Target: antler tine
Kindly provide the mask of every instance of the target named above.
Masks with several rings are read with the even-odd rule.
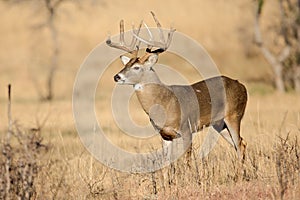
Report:
[[[140,41],[137,47],[136,45],[137,41],[136,37],[132,37],[132,40],[130,45],[129,46],[127,45],[126,44],[124,37],[124,20],[121,20],[120,23],[120,36],[119,43],[113,42],[112,43],[111,39],[109,35],[106,41],[106,44],[111,47],[123,50],[136,56],[137,54],[139,44],[140,46]],[[133,29],[134,34],[139,35],[139,34],[142,24],[143,21],[142,20],[139,26],[138,30],[135,30],[134,26]],[[134,49],[137,48],[137,50]]]
[[[133,33],[133,35],[135,38],[141,42],[142,42],[150,47],[158,47],[159,49],[152,51],[150,49],[150,52],[154,52],[161,53],[167,50],[169,46],[170,45],[172,40],[173,34],[173,33],[177,30],[171,27],[169,32],[168,35],[167,42],[165,39],[161,25],[157,19],[154,13],[151,10],[151,13],[157,25],[157,27],[159,31],[160,37],[160,41],[152,41],[152,38],[150,38],[150,40],[145,39],[139,36],[138,35]],[[147,26],[146,27],[147,29],[150,36],[150,37],[152,36],[151,32]]]
[[[150,42],[151,41],[153,40],[153,36],[152,33],[146,23],[144,23],[144,25],[146,28],[150,38]]]
[[[125,45],[124,38],[124,22],[123,18],[120,22],[120,45]]]
[[[162,27],[160,23],[156,17],[153,11],[150,11],[151,14],[156,24],[160,34],[160,38],[163,43],[165,43],[164,35],[163,34]]]
[[[175,30],[172,26],[170,29],[170,32],[168,33],[168,37],[166,45],[166,48],[168,48],[172,40],[173,35],[176,30],[176,28]]]
[[[134,23],[132,29],[133,34],[135,34],[139,35],[141,27],[142,27],[143,21],[142,19],[139,25],[137,30],[135,30]],[[130,46],[132,50],[135,46],[137,41],[137,38],[136,37],[132,37],[132,40]],[[139,44],[136,46],[138,50],[140,43],[139,41]]]
[[[152,33],[146,23],[144,23],[144,27],[145,26],[150,38],[149,41],[153,41],[153,37]],[[147,49],[151,49],[153,47],[151,45],[147,45]]]

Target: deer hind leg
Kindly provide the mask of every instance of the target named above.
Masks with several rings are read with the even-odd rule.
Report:
[[[235,145],[229,132],[228,133],[226,122],[225,124],[224,120],[222,120],[218,122],[213,125],[213,127],[226,141],[234,147],[235,147]]]
[[[240,119],[232,118],[228,117],[224,119],[224,121],[226,126],[224,127],[227,129],[228,133],[227,133],[228,135],[222,135],[227,141],[233,145],[237,152],[238,156],[241,160],[244,160],[245,158],[245,151],[247,143],[245,141],[240,135]],[[229,139],[230,138],[231,138],[231,142],[228,141]],[[229,135],[229,137],[227,136]]]

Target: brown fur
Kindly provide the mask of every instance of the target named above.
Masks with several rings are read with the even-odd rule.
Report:
[[[144,110],[149,116],[151,122],[155,129],[159,132],[163,139],[171,141],[182,136],[183,140],[184,149],[187,149],[187,153],[190,157],[191,151],[191,147],[192,133],[198,132],[204,127],[211,126],[225,138],[235,149],[240,158],[244,160],[245,154],[246,143],[240,135],[240,126],[247,102],[247,92],[245,87],[236,80],[223,76],[215,77],[198,82],[191,85],[166,85],[161,82],[152,67],[157,61],[157,54],[146,53],[142,58],[136,57],[132,58],[125,66],[115,77],[117,81],[123,77],[124,84],[131,84],[135,86],[137,96]],[[165,120],[163,124],[159,122],[160,113],[156,113],[151,114],[150,111],[155,105],[159,105],[164,110]],[[224,128],[228,132],[223,132]],[[134,67],[139,65],[138,69]]]
[[[245,109],[247,102],[247,92],[244,86],[236,80],[234,80],[225,76],[220,76],[198,82],[191,85],[197,97],[199,105],[200,117],[197,126],[197,131],[198,131],[205,127],[213,125],[220,126],[219,131],[223,130],[225,126],[230,126],[233,130],[228,132],[234,141],[236,137],[237,146],[235,146],[236,150],[240,152],[242,158],[244,158],[244,154],[246,143],[240,135],[240,124],[245,111]],[[156,104],[163,106],[166,111],[167,117],[166,124],[162,127],[158,127],[159,132],[164,140],[172,140],[178,138],[178,132],[180,128],[181,119],[181,114],[180,105],[176,97],[173,93],[171,88],[164,85],[151,83],[144,86],[143,90],[136,91],[137,96],[145,112],[149,115],[149,111],[152,106]],[[211,96],[209,88],[213,88],[218,90],[222,90],[224,85],[225,97],[225,105],[220,107],[224,113],[221,119],[214,120],[212,113],[212,98],[215,96]],[[224,124],[224,120],[226,120],[228,124]],[[220,87],[219,83],[223,83]],[[184,88],[188,86],[180,86]],[[218,102],[217,98],[216,102]]]
[[[132,54],[134,58],[129,58],[121,55],[121,60],[125,66],[119,73],[114,76],[114,80],[119,83],[133,85],[136,91],[137,96],[144,110],[149,116],[151,122],[154,127],[161,135],[164,140],[172,140],[179,137],[183,138],[184,149],[187,149],[190,158],[191,148],[192,133],[196,132],[207,126],[211,126],[223,136],[228,142],[234,146],[240,158],[244,158],[244,154],[246,143],[240,136],[240,125],[245,109],[247,101],[247,95],[246,88],[237,81],[224,76],[215,77],[189,85],[183,86],[174,85],[168,86],[161,83],[153,68],[158,59],[158,55],[167,50],[171,42],[175,29],[171,28],[166,39],[161,29],[161,25],[152,11],[151,13],[159,31],[160,29],[160,41],[146,40],[139,37],[139,32],[142,25],[142,22],[137,30],[134,29],[134,34],[131,45],[128,47],[124,41],[124,23],[121,19],[120,26],[120,43],[114,43],[108,38],[106,42],[108,46],[126,51]],[[148,45],[144,56],[138,57],[139,46],[142,42]],[[152,114],[151,112],[152,107],[159,107]],[[161,121],[161,115],[165,115],[165,121]],[[223,129],[227,129],[228,133],[222,133]],[[164,109],[162,114],[159,109]],[[153,46],[158,49],[152,50]],[[135,45],[139,41],[138,46]]]

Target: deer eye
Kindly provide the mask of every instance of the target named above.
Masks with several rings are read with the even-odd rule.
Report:
[[[141,67],[136,66],[132,69],[137,70],[141,69],[139,68]]]

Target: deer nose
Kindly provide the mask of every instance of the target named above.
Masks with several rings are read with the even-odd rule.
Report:
[[[114,81],[117,82],[122,78],[118,75],[120,74],[116,74],[114,77]]]

